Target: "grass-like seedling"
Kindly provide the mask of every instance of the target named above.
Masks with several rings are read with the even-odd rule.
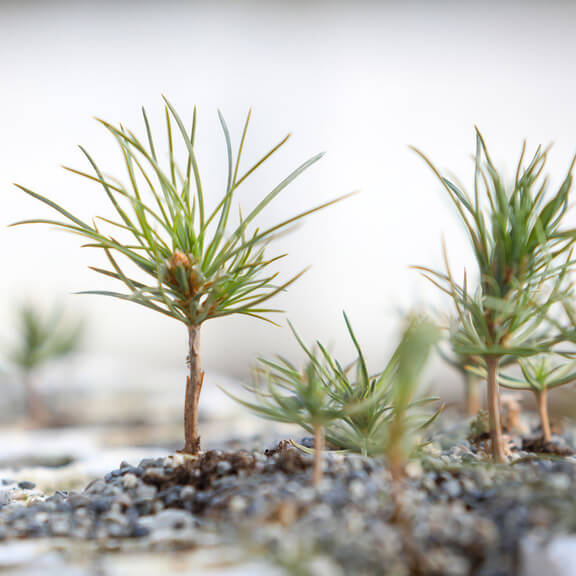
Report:
[[[88,153],[82,147],[93,173],[70,169],[74,173],[100,185],[116,215],[115,219],[99,217],[90,222],[84,221],[48,198],[22,186],[22,190],[55,210],[62,220],[34,219],[19,223],[46,223],[77,234],[88,241],[87,246],[102,249],[109,262],[109,268],[92,268],[97,272],[121,282],[127,292],[93,291],[84,293],[104,295],[130,301],[182,322],[187,327],[189,348],[184,415],[185,453],[197,454],[200,448],[198,425],[198,404],[203,381],[200,354],[200,328],[206,320],[237,314],[266,319],[270,313],[279,311],[267,306],[268,301],[295,281],[301,273],[281,283],[276,282],[278,272],[271,271],[272,264],[283,256],[268,257],[265,250],[276,236],[306,216],[339,200],[334,200],[295,215],[267,228],[256,228],[254,224],[260,214],[302,173],[321,158],[321,153],[304,162],[267,193],[249,213],[233,218],[236,193],[243,183],[286,143],[288,135],[250,166],[243,168],[241,162],[250,120],[248,113],[236,153],[224,118],[219,115],[227,153],[226,188],[213,210],[208,211],[196,150],[196,109],[189,130],[170,102],[165,101],[167,159],[163,157],[144,110],[145,137],[142,141],[132,131],[100,120],[119,145],[125,167],[125,183],[106,175]],[[184,163],[178,162],[178,145],[184,151]]]
[[[534,394],[538,410],[544,442],[550,442],[551,434],[548,409],[548,391],[576,382],[576,362],[566,362],[553,364],[550,355],[543,355],[532,359],[521,359],[519,363],[523,378],[516,378],[504,373],[500,373],[500,385],[506,388],[518,390],[529,390]]]
[[[17,308],[17,323],[15,327],[14,338],[15,345],[8,352],[8,360],[17,369],[20,374],[26,402],[27,418],[34,424],[43,424],[47,419],[47,410],[37,392],[34,382],[37,371],[51,361],[70,354],[78,349],[84,328],[83,322],[73,322],[64,315],[62,308],[56,307],[47,315],[33,305],[26,303]]]
[[[492,162],[481,134],[476,130],[474,192],[471,196],[459,186],[441,174],[424,154],[416,150],[437,176],[456,208],[465,226],[474,254],[479,276],[476,290],[469,290],[466,274],[462,283],[455,282],[446,258],[446,272],[420,267],[424,274],[451,297],[454,303],[461,329],[453,340],[454,352],[463,356],[480,356],[487,366],[488,406],[493,459],[498,463],[506,460],[502,434],[498,385],[499,368],[503,358],[510,356],[520,358],[547,352],[552,345],[548,339],[539,336],[552,307],[567,296],[564,280],[570,266],[567,255],[574,238],[574,231],[563,230],[563,222],[569,207],[569,194],[572,184],[573,160],[563,181],[555,192],[548,196],[548,177],[542,177],[548,152],[539,147],[530,161],[524,167],[525,143],[522,150],[513,182],[508,186]]]
[[[422,374],[432,350],[438,342],[440,334],[437,326],[425,319],[419,318],[410,318],[397,350],[397,370],[391,388],[390,402],[393,409],[392,416],[388,425],[384,452],[386,456],[393,480],[398,481],[403,477],[407,462],[417,446],[416,440],[418,432],[430,424],[439,415],[440,409],[427,418],[424,423],[419,421],[420,416],[414,416],[414,406],[420,403],[414,400],[420,383]]]

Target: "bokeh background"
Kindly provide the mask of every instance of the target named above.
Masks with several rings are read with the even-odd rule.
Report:
[[[340,313],[346,309],[375,371],[383,366],[395,341],[403,314],[413,308],[441,310],[448,304],[410,265],[442,266],[441,239],[445,237],[454,271],[472,266],[464,235],[451,206],[429,170],[407,145],[415,145],[466,183],[471,183],[475,123],[482,130],[496,163],[512,175],[524,137],[531,147],[555,142],[550,161],[552,184],[559,182],[576,149],[574,107],[576,85],[573,64],[576,53],[576,5],[570,2],[375,2],[285,1],[40,2],[0,1],[0,256],[3,268],[0,289],[0,334],[6,346],[15,335],[14,310],[24,298],[47,306],[61,301],[73,316],[85,318],[88,327],[81,354],[49,370],[40,386],[57,394],[59,408],[72,405],[88,420],[121,419],[126,409],[133,420],[150,409],[171,421],[181,408],[184,383],[185,331],[177,323],[132,304],[72,292],[113,287],[87,267],[102,261],[75,237],[39,226],[7,228],[9,223],[50,213],[11,185],[17,181],[88,216],[106,211],[104,194],[59,166],[87,167],[76,144],[83,144],[108,173],[119,174],[121,159],[114,141],[92,117],[100,117],[143,133],[139,107],[145,106],[158,129],[162,120],[162,94],[166,95],[186,119],[199,107],[198,154],[209,195],[217,199],[224,189],[225,146],[216,115],[221,108],[237,141],[246,110],[254,108],[248,158],[256,158],[288,132],[294,133],[288,145],[243,194],[248,206],[299,163],[320,150],[327,156],[300,179],[261,218],[265,225],[354,189],[361,194],[313,217],[278,244],[277,252],[289,252],[281,270],[285,278],[311,264],[311,270],[277,301],[307,340],[322,339],[345,359],[351,352]],[[205,324],[203,350],[209,389],[229,380],[245,380],[256,357],[279,353],[294,357],[298,352],[288,330],[245,318],[227,318]],[[457,376],[438,365],[432,380],[449,392]],[[204,409],[224,410],[219,395],[207,391]],[[17,385],[5,385],[5,404],[17,395]]]

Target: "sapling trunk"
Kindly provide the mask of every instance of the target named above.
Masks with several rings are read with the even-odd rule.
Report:
[[[321,481],[323,477],[324,467],[325,432],[324,427],[316,425],[314,428],[314,459],[313,482],[314,486],[317,486]]]
[[[543,438],[544,442],[549,442],[551,439],[551,434],[548,410],[547,399],[547,391],[548,390],[544,389],[537,392],[536,394],[539,416],[541,424]]]
[[[486,358],[487,372],[487,403],[489,415],[489,419],[491,443],[491,447],[493,460],[497,463],[502,463],[506,462],[501,421],[500,401],[498,383],[498,375],[500,358],[495,356],[490,356]]]
[[[465,377],[466,379],[466,410],[468,416],[474,416],[481,410],[481,390],[478,377],[475,374],[467,373]]]
[[[185,445],[183,452],[192,455],[197,455],[200,450],[200,437],[198,433],[198,412],[199,400],[202,387],[204,374],[201,369],[200,348],[200,326],[188,325],[189,342],[188,363],[188,372],[186,386],[185,406],[184,411]]]

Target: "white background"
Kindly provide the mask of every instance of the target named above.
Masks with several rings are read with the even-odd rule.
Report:
[[[472,266],[464,235],[453,210],[432,174],[407,146],[412,143],[467,184],[471,182],[475,123],[481,128],[496,163],[512,177],[523,137],[533,146],[555,142],[550,161],[553,182],[559,182],[576,148],[575,115],[576,8],[567,3],[455,3],[271,2],[0,2],[0,319],[5,338],[10,337],[11,310],[25,296],[48,304],[58,299],[91,322],[86,350],[96,355],[114,355],[137,373],[163,366],[182,366],[185,350],[184,327],[135,305],[92,296],[69,296],[74,291],[115,286],[86,268],[101,261],[96,253],[80,248],[80,239],[39,226],[6,229],[8,223],[49,213],[11,185],[18,181],[89,217],[107,210],[103,195],[97,188],[62,170],[60,164],[87,167],[75,144],[83,144],[107,172],[119,174],[119,151],[94,116],[141,131],[140,107],[144,105],[156,124],[162,120],[161,94],[166,94],[188,120],[195,104],[199,109],[198,155],[211,197],[218,198],[224,185],[225,150],[215,111],[222,109],[237,140],[247,108],[254,110],[248,158],[254,158],[291,131],[292,141],[243,193],[248,206],[304,159],[324,149],[328,155],[287,191],[262,219],[265,224],[358,188],[360,195],[309,219],[277,248],[290,254],[283,266],[284,278],[311,263],[311,271],[275,303],[286,309],[306,340],[322,339],[345,357],[350,351],[340,311],[347,310],[375,371],[381,367],[396,337],[402,312],[415,306],[430,309],[448,305],[409,265],[418,263],[441,267],[441,239],[444,234],[455,272]],[[255,357],[280,352],[291,355],[296,349],[287,330],[244,318],[213,321],[205,327],[204,358],[207,369],[244,377]]]

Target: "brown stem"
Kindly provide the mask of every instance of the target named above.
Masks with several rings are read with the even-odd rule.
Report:
[[[198,433],[198,410],[199,400],[203,382],[204,374],[201,369],[200,350],[200,326],[192,326],[188,327],[189,340],[188,371],[186,386],[186,390],[184,414],[185,444],[183,452],[188,454],[197,455],[200,450],[200,437]]]
[[[479,382],[477,376],[473,374],[467,373],[466,378],[466,409],[468,416],[474,416],[481,410],[481,398]]]
[[[539,415],[540,419],[544,442],[550,442],[551,438],[551,434],[548,410],[547,401],[547,389],[540,390],[536,393],[538,408]]]
[[[499,357],[491,356],[486,358],[488,387],[487,397],[487,401],[489,416],[491,443],[493,460],[498,463],[502,463],[506,462],[501,422],[500,401],[498,383]]]
[[[325,436],[325,432],[323,426],[314,426],[314,459],[313,482],[314,486],[317,486],[323,478],[324,462]]]

